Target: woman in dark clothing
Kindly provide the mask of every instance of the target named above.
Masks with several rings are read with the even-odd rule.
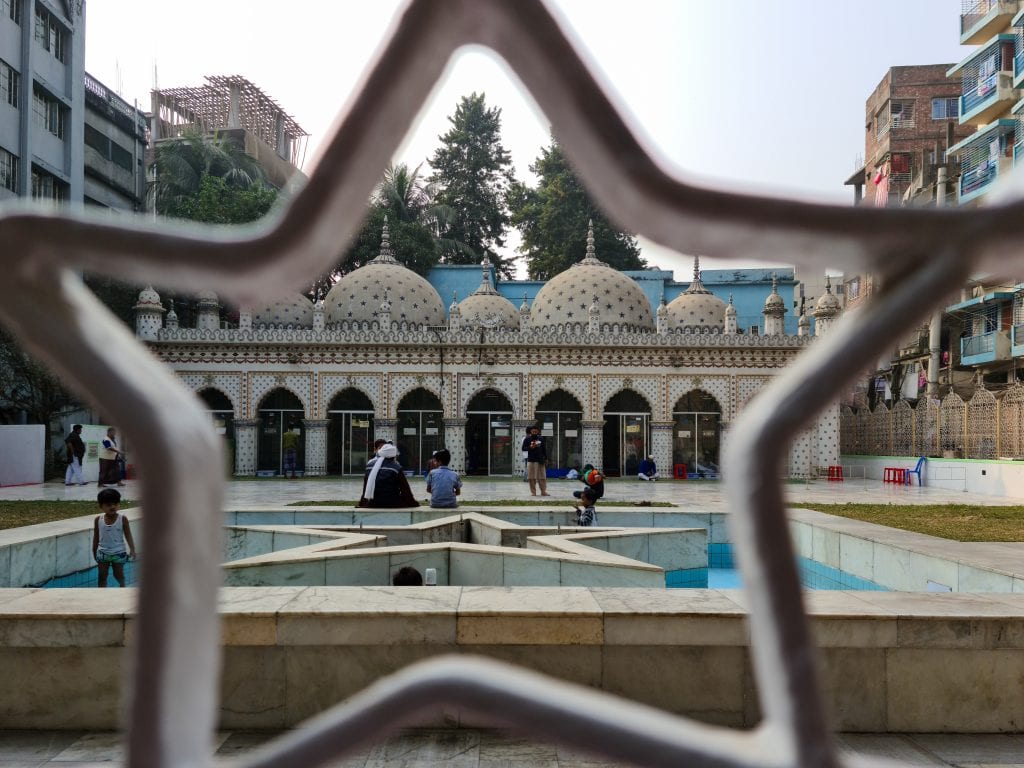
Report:
[[[377,458],[368,464],[364,478],[365,481],[363,495],[359,502],[359,507],[382,508],[394,508],[419,507],[418,503],[415,499],[401,466],[396,460],[397,448],[391,444],[385,444],[377,451]]]

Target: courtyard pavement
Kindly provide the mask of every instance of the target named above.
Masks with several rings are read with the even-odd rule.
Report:
[[[960,504],[1002,506],[1024,504],[1023,498],[994,496],[928,487],[894,485],[875,480],[850,479],[843,482],[816,480],[805,482],[788,481],[784,487],[789,504],[828,503]],[[299,501],[354,501],[360,497],[362,478],[336,478],[227,480],[225,484],[225,508],[253,508],[263,506],[280,506]],[[664,501],[708,511],[727,510],[723,483],[716,481],[681,481],[665,480],[646,482],[630,478],[613,478],[606,481],[606,494],[601,504],[611,506],[617,502]],[[0,502],[7,500],[95,500],[97,490],[96,485],[66,486],[60,481],[34,485],[0,487]],[[465,504],[487,500],[530,499],[529,489],[525,481],[509,478],[466,478],[461,502]],[[583,487],[579,481],[550,480],[547,487],[552,499],[572,500],[571,492]],[[142,501],[139,481],[131,480],[120,490],[126,499]],[[424,478],[409,478],[414,493],[422,502],[426,497]]]
[[[418,768],[514,768],[518,765],[545,768],[593,768],[614,763],[555,745],[545,744],[494,730],[405,730],[362,752],[331,765],[344,766]],[[839,748],[862,757],[886,758],[914,766],[974,766],[1024,768],[1024,735],[862,734],[840,734]],[[0,765],[15,768],[31,766],[98,766],[121,763],[124,755],[118,733],[69,731],[0,731]],[[905,487],[859,479],[834,484],[823,480],[784,485],[790,506],[813,503],[976,504],[998,506],[1024,504],[1024,499],[992,496],[926,487]],[[361,478],[312,478],[295,480],[228,480],[225,489],[225,508],[256,508],[304,501],[355,500],[360,493]],[[723,483],[700,481],[663,481],[648,483],[630,479],[610,479],[603,502],[668,501],[686,507],[710,511],[727,510]],[[0,488],[0,503],[6,500],[93,500],[97,486],[69,487],[56,483]],[[468,478],[462,497],[464,504],[479,500],[530,499],[527,483],[512,479]],[[260,732],[225,732],[217,735],[217,755],[227,761],[250,751],[275,734]],[[549,482],[550,498],[570,500],[572,491],[582,487],[576,481],[554,480]],[[122,491],[127,499],[140,500],[141,489],[137,481],[129,481]],[[423,478],[411,479],[417,498],[425,497]]]
[[[532,741],[505,732],[467,729],[453,730],[423,730],[402,731],[358,754],[329,764],[334,767],[357,768],[507,768],[593,768],[619,764],[560,746]],[[839,748],[845,753],[859,756],[895,760],[909,766],[974,766],[990,768],[1012,768],[1024,764],[1024,735],[844,734],[838,737]],[[73,768],[120,764],[124,755],[119,735],[114,733],[0,731],[0,765],[15,768],[43,766]],[[231,732],[216,734],[218,765],[228,765],[276,734],[263,732]]]

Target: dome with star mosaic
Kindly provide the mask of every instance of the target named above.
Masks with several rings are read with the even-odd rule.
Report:
[[[723,333],[726,306],[724,302],[713,294],[703,285],[700,275],[699,257],[694,258],[694,277],[687,290],[675,298],[668,306],[669,322],[668,327],[672,332],[693,333]]]
[[[584,259],[548,281],[537,295],[531,308],[531,322],[534,327],[554,327],[566,324],[587,323],[591,306],[596,304],[601,326],[617,326],[623,331],[654,331],[654,321],[650,302],[637,283],[626,275],[597,259],[594,246],[592,221],[588,227],[586,255]]]
[[[252,322],[255,327],[296,328],[312,328],[314,310],[312,302],[305,296],[300,293],[293,296],[284,298],[253,310],[252,315]]]
[[[478,289],[457,305],[464,325],[491,328],[519,329],[519,312],[509,300],[498,293],[491,281],[491,264],[486,258],[481,266],[483,274],[481,284]]]
[[[388,225],[384,222],[380,254],[369,263],[345,276],[331,289],[325,300],[326,323],[342,326],[376,321],[386,297],[391,302],[391,320],[396,323],[417,326],[440,326],[445,324],[444,307],[440,296],[427,280],[399,263],[391,252]]]

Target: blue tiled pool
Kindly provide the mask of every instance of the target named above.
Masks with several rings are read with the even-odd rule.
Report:
[[[735,567],[731,544],[708,544],[708,568],[691,569],[666,573],[666,586],[670,588],[692,588],[737,589],[743,586],[739,571]],[[886,587],[800,556],[798,563],[801,582],[806,589],[829,590],[889,591]]]
[[[98,566],[93,566],[92,568],[58,577],[42,584],[42,588],[61,588],[96,587],[98,579]],[[124,565],[126,586],[136,586],[138,561],[130,561]],[[108,573],[107,586],[115,588],[119,586],[114,578],[112,568]]]

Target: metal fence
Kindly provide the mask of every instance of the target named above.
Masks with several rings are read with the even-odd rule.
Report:
[[[922,399],[914,406],[902,399],[890,410],[883,402],[874,409],[842,407],[840,421],[840,442],[842,453],[849,455],[941,456],[952,458],[993,459],[1001,457],[1018,458],[1024,456],[1024,385],[1018,383],[996,394],[980,386],[966,402],[953,391],[940,401]]]

